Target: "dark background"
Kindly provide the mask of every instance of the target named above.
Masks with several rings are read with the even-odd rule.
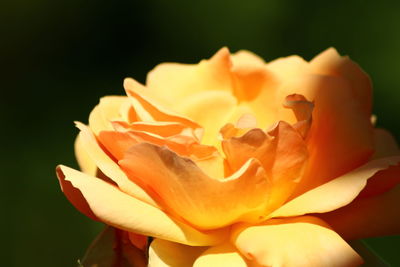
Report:
[[[378,118],[378,125],[391,130],[399,141],[400,133],[400,118],[398,110],[400,103],[400,1],[299,1],[280,0],[230,1],[122,1],[67,0],[63,1],[39,0],[5,0],[0,5],[0,33],[1,95],[0,99],[1,139],[0,183],[1,225],[1,266],[73,266],[101,227],[76,211],[61,193],[54,172],[55,165],[61,163],[74,167],[73,142],[77,131],[72,124],[75,119],[87,123],[88,114],[102,95],[123,94],[122,79],[130,75],[144,83],[145,74],[158,63],[168,61],[194,63],[209,57],[224,45],[232,50],[247,49],[258,54],[268,61],[283,56],[298,54],[308,60],[326,48],[333,46],[342,54],[347,54],[369,73],[374,83],[374,111]],[[367,240],[383,258],[400,267],[400,258],[397,254],[400,243],[400,236]]]

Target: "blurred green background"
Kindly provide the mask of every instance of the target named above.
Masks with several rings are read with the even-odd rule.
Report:
[[[258,54],[268,61],[283,56],[298,54],[308,60],[328,47],[335,46],[341,54],[347,54],[369,73],[374,83],[374,111],[378,118],[378,125],[391,130],[400,139],[400,117],[397,109],[400,104],[400,1],[291,1],[287,0],[219,1],[112,1],[74,0],[56,1],[44,0],[5,0],[0,5],[0,44],[1,80],[0,115],[2,126],[0,199],[2,207],[2,266],[73,266],[101,227],[76,211],[61,193],[54,172],[55,166],[60,163],[76,167],[73,151],[73,142],[77,131],[72,124],[74,120],[87,122],[88,114],[102,95],[123,94],[122,80],[129,75],[144,83],[146,73],[158,63],[168,61],[194,63],[209,57],[224,45],[232,50],[247,49]],[[386,260],[396,266],[400,266],[400,236],[369,239],[369,244]]]

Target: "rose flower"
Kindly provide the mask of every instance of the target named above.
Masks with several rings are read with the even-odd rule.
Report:
[[[370,79],[356,64],[346,57],[341,57],[332,47],[308,62],[297,56],[278,59],[268,63],[248,51],[241,51],[231,55],[227,48],[223,48],[211,58],[194,65],[171,63],[160,64],[148,74],[145,86],[129,78],[123,81],[127,96],[105,96],[91,112],[88,125],[75,123],[80,130],[75,146],[77,159],[82,172],[61,165],[57,167],[57,174],[64,194],[77,209],[89,217],[118,229],[123,246],[122,253],[131,265],[172,266],[358,266],[364,261],[346,241],[374,236],[400,233],[400,213],[396,204],[400,199],[400,154],[394,138],[387,131],[375,128],[371,114],[372,90]]]

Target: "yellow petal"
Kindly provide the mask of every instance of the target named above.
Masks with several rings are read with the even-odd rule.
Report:
[[[103,150],[97,142],[97,141],[93,134],[88,127],[80,123],[77,123],[77,127],[81,130],[80,134],[82,142],[82,148],[102,172],[109,178],[117,184],[122,191],[145,202],[155,206],[158,206],[151,197],[140,187],[131,181],[129,179],[126,175],[120,168],[117,163],[112,160]]]
[[[215,145],[218,141],[218,133],[232,115],[236,106],[236,100],[229,92],[223,91],[213,91],[209,90],[207,91],[203,91],[186,98],[184,102],[177,102],[175,105],[175,109],[181,114],[195,121],[204,128],[204,135],[202,139],[202,143],[208,145]]]
[[[233,236],[233,240],[238,250],[250,260],[254,261],[261,266],[290,266],[307,267],[311,266],[316,267],[345,267],[358,266],[363,262],[359,255],[336,233],[328,228],[326,223],[314,217],[308,217],[304,216],[299,218],[281,220],[275,219],[268,221],[264,225],[245,227],[239,227]]]
[[[212,247],[207,250],[201,255],[197,259],[193,265],[193,267],[220,267],[224,266],[235,267],[247,267],[248,265],[246,261],[232,244],[228,243],[225,243],[220,245]]]
[[[279,217],[296,216],[311,213],[322,213],[331,211],[337,209],[346,205],[353,201],[361,191],[367,185],[367,180],[380,170],[387,169],[390,165],[394,165],[400,161],[400,157],[391,157],[371,161],[364,165],[342,176],[309,191],[288,202],[271,214],[270,217]]]
[[[128,97],[124,96],[107,96],[100,99],[100,103],[94,108],[90,114],[89,119],[89,126],[96,136],[101,130],[109,130],[113,129],[111,122],[113,120],[121,120],[125,116],[121,114],[121,110],[124,105],[129,102]]]
[[[259,162],[254,159],[250,160],[239,170],[230,177],[223,179],[216,179],[208,176],[190,159],[178,155],[165,147],[160,147],[145,143],[135,145],[126,153],[125,158],[118,163],[131,179],[142,185],[150,193],[155,192],[151,195],[160,203],[164,203],[163,207],[177,216],[180,216],[192,224],[202,229],[213,229],[223,227],[238,221],[259,221],[265,210],[268,200],[270,187],[270,182]]]
[[[150,92],[154,95],[156,100],[168,107],[174,108],[177,103],[183,102],[186,97],[203,91],[212,90],[221,90],[230,91],[231,87],[230,66],[231,68],[230,54],[228,48],[221,48],[211,59],[202,61],[198,64],[194,65],[188,64],[166,63],[160,64],[150,72],[147,77],[146,84]]]
[[[379,129],[374,129],[374,134],[375,152],[373,156],[373,158],[380,158],[393,156],[398,155],[400,155],[400,151],[396,141],[392,134],[384,129],[381,129],[377,128]]]
[[[154,239],[149,248],[149,267],[187,267],[192,266],[198,256],[205,251],[208,247],[197,247],[189,246],[164,240],[160,239]]]
[[[87,202],[90,211],[100,220],[107,224],[126,231],[133,232],[143,235],[150,236],[190,245],[199,246],[204,246],[216,244],[220,242],[227,236],[225,230],[214,231],[210,231],[206,233],[201,232],[184,223],[173,220],[161,210],[124,193],[114,186],[102,180],[85,174],[65,166],[60,165],[57,169],[58,176],[61,181],[70,183],[75,190],[66,192],[69,194],[73,194],[74,196],[67,195],[68,198],[80,198]],[[79,202],[70,201],[74,204]]]
[[[78,134],[77,138],[76,138],[74,146],[75,150],[75,155],[79,166],[82,171],[87,174],[93,176],[95,176],[97,171],[97,166],[90,156],[86,151],[84,148],[84,144],[83,143],[81,134]]]
[[[145,87],[133,79],[128,78],[124,80],[124,87],[128,96],[136,112],[139,119],[146,122],[177,122],[182,124],[193,129],[199,130],[200,126],[195,122],[189,119],[175,113],[169,109],[164,106],[160,105],[156,100],[155,96]],[[201,136],[201,131],[195,135],[197,136]]]

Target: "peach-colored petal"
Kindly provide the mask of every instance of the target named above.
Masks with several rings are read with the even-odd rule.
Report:
[[[210,60],[203,60],[197,65],[170,63],[164,63],[159,65],[149,72],[146,82],[146,85],[156,100],[173,108],[177,103],[185,101],[184,99],[188,96],[204,91],[211,90],[218,90],[231,91],[231,76],[230,71],[231,65],[230,54],[228,48],[221,48]]]
[[[205,251],[209,247],[197,247],[189,246],[164,240],[160,239],[154,239],[149,248],[149,267],[187,267],[192,266],[198,256]]]
[[[246,267],[248,266],[247,262],[240,254],[234,246],[231,243],[227,242],[225,243],[211,247],[201,254],[196,260],[193,265],[193,267],[219,267],[223,266],[236,267]]]
[[[305,98],[314,103],[314,107],[312,115],[312,124],[307,136],[307,144],[310,154],[309,163],[304,176],[294,195],[297,196],[334,178],[344,174],[358,167],[367,162],[373,152],[374,147],[373,140],[373,130],[370,120],[370,116],[362,110],[351,90],[350,85],[348,81],[340,77],[309,75],[304,75],[296,79],[285,85],[286,89],[282,89],[282,99],[293,92],[304,95]]]
[[[380,170],[386,169],[391,165],[397,164],[400,160],[400,157],[391,157],[371,161],[364,165],[342,176],[309,191],[288,202],[271,214],[270,217],[281,217],[296,216],[311,213],[322,213],[331,211],[347,205],[356,198],[361,191],[367,184],[367,180]]]
[[[276,127],[267,134],[260,129],[253,129],[249,131],[241,137],[234,137],[223,141],[222,145],[226,156],[226,160],[231,170],[235,171],[239,168],[250,158],[256,158],[260,161],[271,180],[271,185],[269,209],[273,210],[283,204],[293,191],[295,187],[298,183],[308,156],[306,145],[301,135],[286,122],[279,122]]]
[[[247,50],[240,50],[231,55],[231,59],[233,64],[233,66],[254,66],[261,67],[265,66],[265,62],[263,59],[252,52]]]
[[[124,87],[128,96],[129,96],[138,118],[143,121],[148,122],[158,121],[169,122],[177,122],[197,130],[196,136],[200,139],[202,132],[199,125],[195,122],[189,119],[176,114],[157,103],[154,99],[154,97],[150,99],[148,95],[152,93],[145,87],[133,79],[128,78],[124,80]]]
[[[155,192],[154,197],[160,197],[159,202],[164,204],[170,210],[201,229],[211,229],[226,226],[237,221],[258,221],[265,211],[269,196],[270,182],[268,178],[257,160],[250,160],[239,170],[230,177],[223,179],[216,179],[208,177],[192,160],[179,156],[165,147],[160,147],[149,144],[143,143],[132,147],[123,160],[119,161],[120,166],[128,175],[132,179],[143,185],[150,192]]]
[[[389,132],[383,129],[374,129],[374,133],[375,153],[374,152],[373,158],[380,158],[393,156],[400,155],[400,151],[397,143],[393,135]]]
[[[74,144],[75,154],[78,164],[81,170],[85,173],[92,176],[95,176],[97,171],[97,166],[90,156],[86,151],[84,148],[84,145],[82,139],[81,134],[77,134],[79,135],[77,136]]]
[[[235,110],[236,104],[236,99],[232,96],[230,92],[214,90],[216,91],[206,90],[208,91],[202,91],[184,99],[186,100],[175,104],[175,108],[178,112],[198,123],[204,130],[204,135],[201,141],[203,144],[210,145],[215,145],[218,141],[218,135],[219,131],[225,124],[232,115]]]
[[[297,120],[297,121],[293,126],[305,139],[311,126],[312,118],[312,112],[314,108],[314,103],[310,102],[302,95],[297,94],[293,94],[286,97],[283,106],[292,110]]]
[[[117,120],[121,120],[124,115],[120,113],[122,106],[129,102],[128,97],[124,96],[107,96],[100,99],[100,103],[94,108],[90,114],[89,119],[89,126],[96,136],[101,130],[109,130],[114,129],[110,121]]]
[[[357,99],[357,103],[361,105],[366,114],[370,114],[372,106],[372,85],[371,81],[369,77],[356,63],[351,60],[347,56],[341,57],[338,53],[334,48],[329,48],[320,54],[310,61],[310,71],[317,74],[326,75],[338,76],[343,77],[348,80],[351,87],[351,91],[353,94],[355,99]]]
[[[65,166],[60,165],[57,169],[57,173],[60,181],[69,182],[75,190],[66,192],[68,198],[79,197],[84,198],[91,212],[99,219],[107,224],[129,232],[134,232],[142,235],[151,236],[185,244],[199,246],[204,246],[216,244],[220,242],[226,237],[226,231],[224,230],[201,232],[186,224],[175,220],[157,208],[130,196],[122,192],[114,186],[102,180],[85,174]],[[75,206],[79,209],[81,207]]]
[[[260,266],[302,266],[307,267],[311,266],[320,267],[343,267],[358,266],[363,262],[359,255],[337,234],[328,228],[327,224],[317,218],[308,216],[289,219],[276,219],[267,221],[265,224],[256,226],[240,227],[234,230],[233,240],[238,250],[250,260],[255,261]]]
[[[400,201],[400,184],[383,194],[365,198],[359,198],[348,205],[340,209],[331,212],[317,215],[327,221],[333,228],[337,232],[346,239],[349,240],[388,235],[400,235],[400,214],[398,204]]]
[[[109,178],[117,184],[122,191],[134,197],[152,205],[157,206],[153,199],[140,187],[131,181],[129,179],[126,175],[120,168],[116,162],[106,154],[100,146],[97,141],[95,137],[88,127],[80,123],[77,123],[77,127],[81,130],[80,134],[82,139],[82,147],[86,152],[89,157],[93,160],[101,171]]]

